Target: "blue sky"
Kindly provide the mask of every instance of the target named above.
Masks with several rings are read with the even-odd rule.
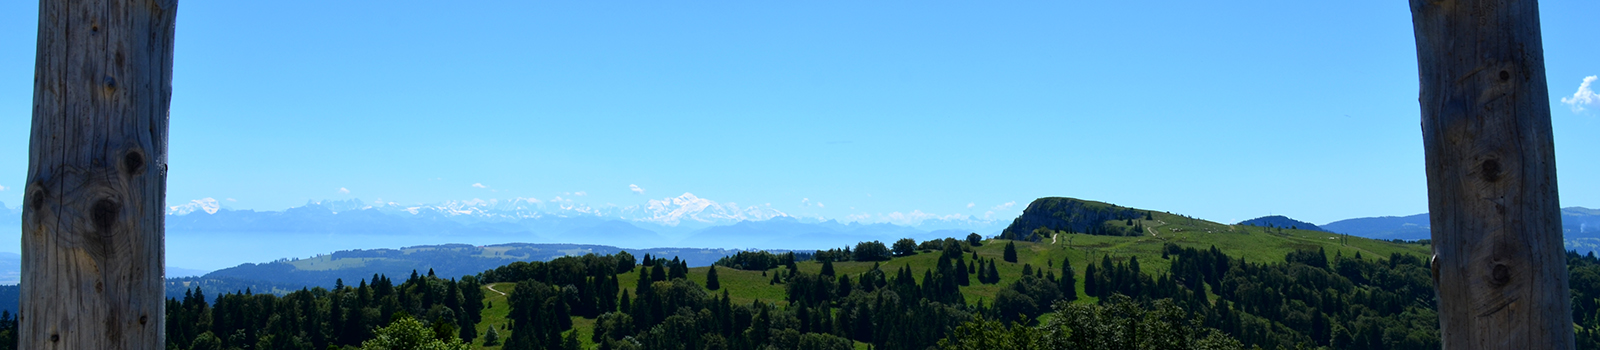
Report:
[[[593,205],[632,205],[689,192],[715,201],[766,205],[792,214],[838,218],[912,212],[979,216],[998,208],[1008,218],[1037,196],[1073,196],[1230,222],[1277,213],[1320,224],[1349,217],[1417,214],[1427,210],[1418,113],[1416,63],[1409,9],[1404,1],[1300,2],[1293,1],[1149,2],[1053,1],[981,2],[887,1],[745,2],[474,2],[469,4],[411,1],[187,1],[179,9],[170,148],[169,203],[213,197],[236,209],[279,210],[315,199],[361,198],[414,204],[463,199],[562,196]],[[1542,20],[1563,206],[1600,207],[1600,105],[1573,96],[1586,76],[1600,75],[1600,50],[1595,40],[1600,1],[1542,1]],[[0,201],[14,208],[22,196],[30,121],[37,4],[28,0],[0,2],[0,156]]]

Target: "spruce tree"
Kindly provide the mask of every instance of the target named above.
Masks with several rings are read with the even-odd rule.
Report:
[[[1008,262],[1015,263],[1018,261],[1017,254],[1014,242],[1008,242],[1004,249],[1003,259]]]
[[[717,271],[714,264],[708,269],[707,273],[707,277],[706,288],[709,290],[716,290],[720,289],[720,284],[718,278]]]
[[[1071,266],[1070,259],[1064,258],[1060,278],[1058,281],[1058,287],[1064,294],[1064,298],[1069,301],[1075,301],[1079,298],[1076,288],[1076,281],[1075,272]]]
[[[974,263],[973,266],[976,266],[976,277],[979,283],[984,284],[988,284],[989,278],[988,279],[987,269],[983,262],[979,261]]]
[[[835,276],[835,270],[831,260],[824,260],[821,268],[820,275],[832,277]]]
[[[651,282],[660,281],[664,281],[668,280],[666,272],[662,264],[653,264],[651,271]]]
[[[668,272],[668,280],[683,278],[687,278],[687,269],[686,262],[680,260],[674,256],[673,260],[668,263],[669,267]]]
[[[1085,278],[1085,293],[1089,296],[1100,297],[1098,292],[1099,284],[1098,278],[1096,276],[1096,268],[1094,264],[1091,263],[1086,266]]]
[[[956,272],[954,277],[956,280],[957,284],[964,286],[970,285],[969,267],[964,262],[964,258],[959,260],[956,260],[955,267]]]
[[[498,332],[495,327],[490,326],[484,337],[483,346],[495,346],[500,344],[500,337]]]

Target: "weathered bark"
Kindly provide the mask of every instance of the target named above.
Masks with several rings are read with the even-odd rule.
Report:
[[[1574,344],[1567,277],[1560,222],[1553,140],[1537,3],[1533,0],[1411,0],[1420,76],[1420,100],[1434,252],[1434,280],[1437,289],[1442,342],[1449,349],[1572,349]]]
[[[176,0],[41,0],[40,9],[33,115],[24,201],[19,344],[22,349],[164,349],[164,214],[168,120],[171,89]]]

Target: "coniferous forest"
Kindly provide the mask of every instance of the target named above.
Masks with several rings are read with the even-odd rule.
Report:
[[[860,248],[802,254],[753,252],[733,256],[704,271],[707,284],[717,284],[716,270],[771,265],[769,285],[781,285],[782,298],[736,302],[725,282],[714,291],[688,277],[691,269],[682,260],[627,254],[570,256],[546,262],[516,262],[474,275],[448,278],[417,272],[398,282],[380,274],[350,284],[338,280],[333,289],[311,288],[280,295],[233,291],[214,296],[196,288],[166,302],[168,349],[585,349],[1199,349],[1431,349],[1440,348],[1429,267],[1422,257],[1406,254],[1383,256],[1328,254],[1322,250],[1297,250],[1278,261],[1247,261],[1218,251],[1167,244],[1161,253],[1171,269],[1154,275],[1145,272],[1137,255],[1118,259],[1107,254],[1076,272],[1070,260],[1039,267],[1026,264],[1002,286],[995,265],[1013,262],[977,256],[968,242],[951,239],[923,242],[920,253],[938,256],[931,268],[917,269],[898,260],[876,261],[864,273],[836,273],[832,259],[853,259]],[[1568,254],[1579,348],[1600,347],[1600,257]],[[0,314],[0,344],[15,347],[16,316]],[[977,284],[999,288],[992,301],[966,297],[960,288]],[[479,332],[486,308],[509,308],[504,321]],[[486,293],[503,293],[489,285],[509,289],[503,305],[485,305]],[[796,268],[799,263],[821,264],[816,274]],[[867,242],[861,246],[875,252],[883,243]],[[1009,257],[1018,242],[1004,242]]]

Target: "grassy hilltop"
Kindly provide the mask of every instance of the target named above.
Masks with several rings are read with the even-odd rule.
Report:
[[[1170,269],[1171,261],[1162,256],[1163,247],[1168,244],[1199,249],[1217,248],[1225,254],[1252,262],[1282,262],[1288,253],[1298,250],[1324,250],[1328,257],[1361,255],[1369,258],[1386,257],[1394,254],[1429,255],[1432,247],[1422,244],[1388,242],[1318,231],[1223,224],[1179,215],[1067,198],[1042,198],[1016,221],[1030,225],[1046,222],[1045,229],[1025,230],[1027,240],[988,239],[963,254],[969,259],[974,252],[983,260],[993,259],[1002,279],[996,284],[973,283],[959,288],[968,304],[990,303],[999,291],[1019,278],[1025,264],[1059,274],[1061,261],[1070,259],[1078,281],[1076,288],[1083,295],[1083,275],[1087,265],[1109,257],[1115,262],[1124,262],[1136,256],[1143,272],[1156,276]],[[757,300],[786,306],[785,284],[771,284],[772,275],[785,267],[762,271],[749,271],[720,266],[717,270],[721,287],[728,292],[735,303],[748,304]],[[853,281],[876,265],[887,273],[908,266],[920,283],[923,271],[935,268],[939,255],[937,251],[921,251],[917,254],[879,262],[834,262],[835,274],[850,275]],[[514,283],[485,285],[485,296],[493,308],[484,311],[484,323],[479,325],[480,335],[492,325],[504,324],[507,310],[505,296],[487,289],[491,287],[501,292],[510,293]],[[1105,220],[1096,232],[1120,232],[1126,236],[1092,235],[1072,232],[1088,231],[1079,218],[1107,218],[1128,217],[1128,212],[1137,218]],[[587,347],[594,320],[574,317],[574,328]],[[689,268],[688,279],[705,286],[708,267]],[[813,274],[821,272],[822,264],[814,260],[796,263],[801,272]],[[1079,215],[1053,211],[1064,207],[1109,213],[1114,216]],[[640,276],[636,271],[617,276],[623,289],[630,289]],[[1007,243],[1015,243],[1018,260],[1015,264],[1003,260],[1003,251]],[[1055,222],[1060,229],[1049,229],[1047,220],[1052,217],[1064,219]],[[1078,302],[1094,302],[1094,297],[1086,297]],[[856,242],[839,242],[840,246],[852,245]],[[1043,201],[1055,205],[1038,205]]]

